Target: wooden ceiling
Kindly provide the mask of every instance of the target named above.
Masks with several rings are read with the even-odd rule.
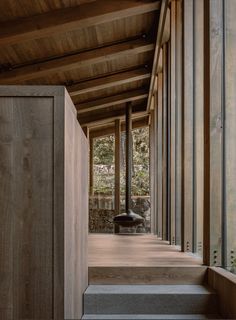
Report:
[[[134,125],[147,125],[148,109],[147,105],[153,76],[153,71],[157,53],[157,47],[158,31],[160,27],[159,19],[164,0],[39,0],[35,1],[23,0],[0,0],[0,84],[57,85],[62,85],[66,86],[78,111],[78,119],[82,126],[89,126],[96,136],[105,128],[110,132],[115,119],[124,117],[126,102],[132,101]]]

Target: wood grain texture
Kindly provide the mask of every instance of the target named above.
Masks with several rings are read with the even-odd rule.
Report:
[[[13,319],[13,280],[12,276],[13,272],[13,263],[14,259],[13,252],[13,236],[14,226],[12,217],[13,207],[12,180],[11,178],[12,174],[12,162],[13,158],[12,151],[13,136],[12,138],[13,126],[13,103],[8,99],[1,98],[0,117],[0,175],[1,183],[0,194],[1,212],[0,210],[1,223],[0,244],[0,255],[1,267],[0,274],[1,278],[0,285],[0,317],[7,320]]]
[[[205,45],[204,43],[205,59],[204,88],[204,262],[208,265],[221,265],[222,232],[222,145],[223,141],[222,118],[222,72],[223,28],[222,1],[215,0],[211,0],[204,4],[204,23]]]
[[[150,197],[151,203],[150,207],[151,211],[151,232],[156,235],[157,230],[156,228],[157,224],[156,220],[157,216],[156,211],[157,213],[156,202],[157,189],[156,186],[156,177],[155,173],[154,175],[151,173],[156,172],[156,141],[157,137],[155,127],[155,112],[156,111],[152,110],[150,112],[151,120],[149,128],[150,146],[150,168],[149,172],[150,186]]]
[[[65,210],[66,214],[64,218],[65,232],[65,253],[64,257],[65,273],[65,287],[64,291],[65,307],[65,319],[78,319],[82,317],[83,311],[83,295],[88,283],[87,246],[88,224],[88,183],[87,179],[88,173],[88,142],[83,132],[76,119],[76,110],[68,94],[66,94],[65,105],[65,187],[64,195],[65,203]]]
[[[46,76],[60,72],[74,70],[72,69],[79,68],[89,66],[92,64],[99,63],[135,54],[136,54],[154,50],[154,44],[148,42],[144,40],[134,40],[123,43],[121,43],[108,46],[75,54],[71,54],[63,57],[47,61],[36,63],[4,72],[0,74],[0,84],[16,84],[23,81],[40,78]]]
[[[12,260],[8,270],[12,269],[10,283],[15,286],[2,288],[2,294],[11,297],[11,306],[13,319],[23,319],[44,317],[49,319],[53,316],[52,285],[52,252],[53,244],[52,240],[53,216],[52,208],[53,202],[53,190],[51,165],[53,160],[53,132],[52,128],[53,118],[53,98],[4,98],[0,97],[1,117],[4,124],[5,130],[1,130],[1,142],[8,136],[8,143],[1,143],[1,154],[5,155],[4,163],[6,174],[10,175],[10,187],[9,192],[12,197],[1,198],[1,205],[6,208],[1,213],[11,218],[11,225],[9,234],[11,238],[7,245],[7,249]],[[8,228],[2,230],[2,234],[8,234]],[[3,183],[0,190],[6,190]],[[41,112],[37,113],[40,106]]]
[[[195,131],[195,209],[196,221],[195,226],[196,238],[195,249],[195,253],[196,251],[201,257],[203,253],[203,207],[204,175],[203,176],[204,170],[204,110],[203,87],[204,83],[203,78],[204,69],[203,65],[204,57],[203,47],[204,43],[203,39],[204,35],[204,23],[203,19],[204,17],[203,12],[204,2],[203,0],[199,0],[194,2],[194,12],[195,16],[194,21],[195,43],[194,41],[195,55],[195,81],[194,85],[195,89],[195,93],[194,97],[195,101],[195,117],[194,121]]]
[[[148,99],[147,108],[148,112],[150,110],[152,95],[154,94],[155,88],[155,77],[157,72],[159,59],[160,57],[161,46],[163,38],[163,35],[165,27],[166,18],[168,9],[168,5],[169,1],[167,0],[162,0],[161,5],[160,14],[158,24],[157,35],[155,49],[153,60],[152,73],[150,83],[150,87]]]
[[[86,28],[96,25],[101,24],[122,18],[145,13],[159,9],[160,3],[159,1],[152,2],[128,1],[118,2],[114,0],[110,0],[109,2],[102,0],[103,1],[96,2],[96,1],[83,4],[79,6],[74,6],[45,13],[42,14],[35,17],[26,17],[19,20],[1,23],[0,31],[0,44],[5,45],[14,44],[21,41],[35,40],[40,38],[47,37],[56,33],[65,32]]]
[[[162,228],[163,240],[169,240],[168,227],[169,219],[167,209],[167,46],[166,43],[163,47],[163,109],[162,128],[163,130],[162,135],[163,143],[162,141],[163,149],[163,156],[162,177],[163,183],[162,198],[162,203],[163,201],[162,210]]]
[[[155,235],[128,235],[96,234],[89,234],[89,267],[144,267],[177,266],[198,266],[202,264],[202,259],[180,251],[180,247],[176,246],[170,246],[167,241],[163,241]]]
[[[176,160],[175,150],[176,146],[176,92],[175,84],[176,80],[176,60],[175,56],[176,46],[176,2],[172,0],[171,5],[171,30],[170,53],[170,111],[170,219],[171,223],[170,228],[170,240],[172,245],[176,244],[176,218],[175,201],[176,185],[175,187],[176,181],[176,168],[175,164]]]
[[[158,76],[157,85],[157,107],[156,105],[157,111],[157,233],[158,237],[163,237],[163,178],[162,174],[163,168],[163,74],[159,72]]]
[[[195,106],[194,101],[194,52],[194,45],[193,22],[194,24],[193,9],[194,4],[192,0],[183,1],[184,22],[183,35],[183,41],[184,45],[183,54],[184,63],[183,68],[183,111],[184,115],[183,124],[183,147],[184,151],[183,160],[183,169],[184,173],[183,184],[183,214],[182,245],[184,251],[193,251],[193,237],[194,193],[194,129],[194,110]]]
[[[106,75],[103,77],[98,78],[85,81],[68,87],[67,89],[70,94],[71,97],[82,94],[96,91],[109,88],[116,86],[121,85],[128,83],[133,82],[140,80],[149,78],[150,76],[150,72],[145,68],[141,68],[134,70],[130,71],[126,71],[115,74],[110,75]]]
[[[223,317],[227,319],[235,319],[236,317],[236,303],[235,305],[236,297],[236,279],[235,275],[221,268],[217,267],[212,267],[208,269],[208,283],[211,287],[215,289],[218,295],[219,299],[219,304],[220,312]]]
[[[182,0],[180,1],[176,1],[176,63],[176,121],[176,159],[175,157],[176,165],[176,196],[175,200],[176,216],[176,244],[180,245],[181,241],[182,229],[182,220],[183,204],[182,198],[183,194],[182,185],[183,156],[183,151],[182,147],[183,139],[183,125],[182,118],[183,114],[182,101],[182,12]]]
[[[225,178],[224,182],[225,194],[225,212],[227,224],[227,254],[225,264],[230,268],[236,258],[236,217],[235,213],[236,207],[235,187],[236,171],[236,150],[235,146],[236,136],[236,110],[235,106],[236,94],[235,88],[236,82],[236,62],[234,57],[234,53],[236,48],[236,25],[234,13],[236,9],[236,4],[234,0],[224,1],[225,5],[225,71],[225,134]]]
[[[0,272],[1,278],[5,280],[0,282],[1,289],[0,316],[5,319],[64,319],[64,311],[69,314],[71,319],[78,319],[82,313],[82,294],[87,284],[87,249],[86,245],[88,204],[87,197],[87,141],[76,119],[76,111],[69,97],[65,100],[65,88],[38,87],[0,87],[0,148],[1,152],[0,169],[1,183],[0,188],[1,214],[3,221],[1,225],[1,267]],[[73,110],[67,118],[67,127],[76,130],[74,143],[78,146],[72,152],[66,143],[66,155],[64,130],[65,122],[65,111],[69,112]],[[64,159],[80,169],[76,181],[68,174],[65,181],[65,166]],[[68,204],[68,193],[74,197],[68,209],[63,206]],[[76,280],[71,281],[71,276],[75,276]],[[75,250],[71,256],[71,248]],[[73,304],[68,303],[68,297]],[[72,220],[74,224],[70,230]]]
[[[113,106],[121,104],[128,102],[140,100],[147,98],[148,95],[146,87],[141,89],[123,93],[118,95],[107,97],[86,102],[76,105],[77,110],[79,115],[86,112],[91,111],[99,110],[111,106]]]

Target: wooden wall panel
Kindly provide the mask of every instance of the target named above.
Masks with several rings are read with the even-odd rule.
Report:
[[[2,87],[0,89],[0,174],[1,232],[0,253],[1,257],[0,275],[5,280],[0,282],[0,316],[4,319],[64,319],[64,309],[67,318],[74,319],[79,319],[82,313],[82,293],[87,285],[87,249],[86,245],[88,204],[87,197],[87,150],[86,139],[76,119],[76,113],[68,96],[69,105],[65,106],[65,91],[63,87]],[[67,141],[64,136],[65,122],[65,109],[67,114],[67,122],[66,127]]]
[[[8,285],[14,284],[7,293],[11,301],[12,315],[14,319],[45,318],[51,318],[53,314],[52,287],[52,270],[53,262],[52,258],[53,198],[52,164],[53,158],[53,98],[29,98],[25,99],[20,97],[14,98],[8,98],[0,98],[1,120],[4,126],[1,131],[1,155],[3,180],[7,178],[9,196],[1,199],[1,206],[6,207],[1,213],[11,219],[11,224],[2,229],[2,234],[6,236],[9,232],[7,245],[4,252],[11,257],[11,264]],[[6,294],[6,287],[1,289],[2,295]],[[1,191],[5,189],[5,183],[2,184]]]
[[[208,283],[217,293],[219,301],[219,306],[220,310],[219,311],[223,319],[236,319],[236,303],[235,305],[236,297],[236,282],[235,275],[230,273],[225,270],[221,268],[213,267],[209,268],[208,269]]]
[[[12,171],[12,164],[13,158],[12,151],[13,113],[13,103],[9,104],[10,98],[1,98],[0,119],[0,178],[1,182],[0,193],[0,202],[1,206],[0,215],[1,222],[0,245],[1,276],[0,287],[0,318],[5,319],[13,319],[13,276],[12,278],[13,270],[13,221],[12,217],[13,205],[13,199],[11,190],[13,181],[11,181]]]
[[[78,319],[82,317],[83,311],[83,294],[86,289],[88,282],[88,260],[87,256],[88,218],[87,211],[88,213],[88,187],[86,175],[88,171],[88,143],[82,129],[78,124],[77,117],[77,113],[68,94],[66,94],[65,115],[65,192],[64,196],[65,200],[65,255],[64,259],[65,263],[65,290],[64,294],[65,300],[65,319]]]

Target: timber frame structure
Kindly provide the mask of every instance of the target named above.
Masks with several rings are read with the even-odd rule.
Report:
[[[115,210],[120,213],[120,144],[121,134],[125,129],[125,115],[126,105],[132,103],[132,128],[150,127],[150,176],[152,231],[158,237],[180,247],[182,251],[203,257],[203,264],[209,268],[209,282],[219,293],[222,306],[222,313],[227,319],[236,315],[236,279],[225,270],[234,267],[236,259],[236,144],[236,62],[235,58],[236,44],[236,0],[77,0],[52,0],[31,1],[5,0],[0,2],[0,74],[1,96],[5,97],[4,89],[13,85],[14,95],[19,96],[16,86],[64,86],[76,108],[76,116],[90,146],[89,194],[93,194],[93,139],[115,134]],[[7,312],[0,303],[0,315],[6,316]],[[0,113],[0,126],[6,124]],[[4,198],[0,187],[0,202]],[[0,161],[0,178],[3,168]],[[5,219],[4,212],[0,219]]]

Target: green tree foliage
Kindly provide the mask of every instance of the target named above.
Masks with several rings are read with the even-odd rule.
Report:
[[[114,194],[114,135],[96,139],[95,138],[94,145],[94,191],[97,193],[101,193],[109,195]],[[149,132],[148,128],[142,128],[140,129],[133,130],[133,163],[132,186],[132,195],[149,195]],[[122,135],[121,152],[121,194],[125,194],[125,135]]]

